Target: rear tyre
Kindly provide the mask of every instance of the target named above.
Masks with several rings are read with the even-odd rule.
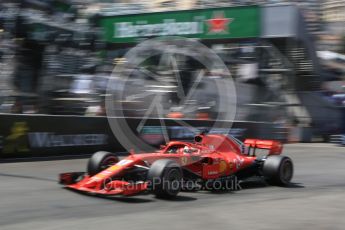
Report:
[[[286,186],[291,183],[290,182],[293,176],[293,165],[292,161],[289,157],[285,156],[275,155],[277,156],[269,156],[265,161],[263,167],[263,174],[265,178],[268,183],[274,185]]]
[[[179,164],[172,160],[166,159],[162,159],[154,162],[150,168],[148,174],[148,180],[149,188],[158,198],[162,198],[169,199],[176,197],[179,192],[180,192],[182,183],[182,170]]]
[[[94,153],[88,161],[87,170],[89,176],[93,176],[104,170],[109,167],[119,162],[119,158],[114,154],[109,152],[101,151]]]

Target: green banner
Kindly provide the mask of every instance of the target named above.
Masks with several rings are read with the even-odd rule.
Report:
[[[222,39],[258,37],[260,25],[259,6],[249,6],[247,7],[217,8],[215,9],[203,9],[183,11],[165,12],[115,16],[102,18],[100,22],[103,29],[104,36],[104,40],[111,43],[129,43],[138,41],[138,38],[165,36],[179,36],[203,39]]]

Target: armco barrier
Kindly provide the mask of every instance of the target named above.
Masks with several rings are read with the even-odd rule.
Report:
[[[124,152],[125,150],[115,138],[110,128],[106,117],[66,116],[42,115],[1,114],[0,114],[0,158],[35,157],[55,156],[64,155],[90,154],[96,151],[102,150],[114,152]],[[284,133],[282,129],[271,123],[257,122],[234,122],[231,129],[231,134],[241,139],[249,137],[254,138],[279,139],[284,139]],[[157,147],[164,142],[164,138],[160,138],[160,121],[157,119],[148,119],[144,126],[141,133],[136,134]],[[164,120],[170,139],[190,140],[194,135],[187,127],[181,127],[175,120],[166,119]],[[194,120],[184,120],[184,122],[194,127],[202,129],[213,126],[214,121]],[[132,130],[135,131],[141,120],[133,118],[126,118],[126,120]],[[231,123],[225,121],[220,124],[225,127]],[[123,118],[110,118],[113,119],[125,119]],[[156,135],[144,135],[148,133]]]

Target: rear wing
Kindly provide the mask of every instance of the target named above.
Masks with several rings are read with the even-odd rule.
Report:
[[[260,149],[265,149],[269,150],[269,151],[268,155],[278,155],[282,153],[283,146],[281,142],[272,140],[251,139],[250,139],[246,139],[244,142],[244,143],[247,148],[249,148],[249,153],[251,148],[254,148],[254,152],[256,148]],[[255,153],[254,154],[255,156]]]

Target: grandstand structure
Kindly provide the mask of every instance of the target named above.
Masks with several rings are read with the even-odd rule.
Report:
[[[113,63],[114,59],[121,58],[128,49],[144,39],[165,35],[165,34],[182,36],[197,39],[217,52],[223,59],[237,79],[237,84],[247,96],[240,97],[240,111],[249,111],[250,116],[242,116],[237,119],[246,119],[262,117],[262,122],[277,115],[276,111],[283,111],[295,124],[307,130],[311,128],[318,134],[325,135],[336,132],[341,115],[340,110],[322,97],[320,92],[324,78],[316,53],[314,40],[309,31],[303,14],[297,6],[288,4],[270,5],[251,5],[231,7],[225,6],[213,8],[204,7],[184,11],[148,12],[143,13],[139,5],[137,10],[125,9],[117,14],[104,10],[97,11],[89,21],[77,17],[77,11],[70,5],[64,3],[59,5],[57,12],[51,12],[51,8],[43,4],[34,7],[27,5],[16,7],[16,17],[8,18],[6,24],[11,27],[7,30],[16,40],[24,38],[25,42],[17,43],[15,63],[21,63],[32,76],[32,82],[46,82],[42,85],[49,85],[49,81],[43,81],[55,74],[79,74],[84,64]],[[210,26],[205,22],[220,19],[227,22],[223,30],[210,35]],[[30,93],[40,94],[39,87],[35,84],[29,89]],[[272,116],[266,116],[263,108],[272,108]],[[14,78],[23,78],[25,74],[16,72]],[[166,31],[167,21],[174,30]],[[248,78],[243,77],[247,70],[252,74]],[[153,29],[162,30],[166,32],[152,32]],[[101,56],[95,56],[96,51],[101,51]],[[28,89],[20,89],[16,91],[25,91]],[[31,66],[36,66],[34,72]],[[29,56],[37,58],[24,58]],[[65,18],[58,22],[59,18]],[[193,32],[189,34],[187,29]]]

